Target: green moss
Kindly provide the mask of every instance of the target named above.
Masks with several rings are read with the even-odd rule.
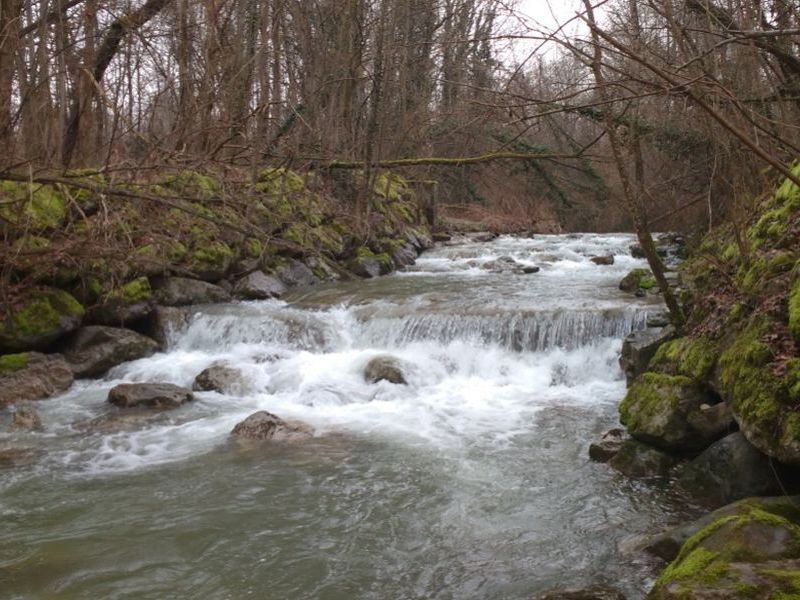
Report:
[[[171,262],[175,263],[179,262],[185,258],[188,253],[186,246],[182,243],[178,241],[174,241],[169,244],[167,252],[167,256]]]
[[[152,296],[152,290],[149,281],[146,277],[140,277],[109,293],[106,299],[121,301],[126,304],[135,304],[149,300]]]
[[[249,258],[259,258],[262,254],[263,250],[263,246],[260,240],[253,238],[248,238],[244,241],[243,245],[245,254]]]
[[[367,258],[371,258],[375,256],[372,250],[364,246],[360,246],[356,251],[355,256],[360,259]]]
[[[260,172],[256,188],[259,191],[274,196],[282,196],[300,192],[306,190],[306,182],[300,174],[294,171],[283,168],[269,168]]]
[[[681,400],[681,390],[692,385],[692,381],[684,376],[673,376],[660,373],[647,372],[640,376],[629,389],[619,408],[621,422],[632,431],[638,430],[654,416],[662,412],[667,408],[674,408]]]
[[[796,343],[800,344],[800,277],[797,277],[791,289],[788,302],[788,321],[790,332]]]
[[[29,362],[29,353],[19,353],[17,354],[9,354],[0,356],[0,374],[7,374],[26,368]]]
[[[705,337],[691,338],[685,337],[673,340],[662,345],[655,354],[648,367],[651,371],[655,371],[686,376],[698,381],[704,381],[708,378],[716,363],[718,350],[717,344]]]
[[[51,186],[47,186],[33,183],[29,184],[7,181],[1,181],[0,186],[0,199],[7,201],[18,201],[18,203],[5,204],[0,207],[0,216],[7,221],[21,228],[31,228],[37,230],[57,228],[63,221],[66,215],[66,201],[61,193]]]
[[[179,173],[165,182],[165,186],[176,193],[183,196],[198,198],[210,199],[219,196],[222,187],[218,179],[214,175],[205,174],[190,170],[184,170]]]
[[[638,289],[644,289],[642,285],[649,285],[651,289],[655,284],[651,272],[647,269],[643,269],[635,269],[628,273],[622,280],[619,285],[619,289],[630,292],[634,292]]]
[[[6,331],[11,334],[34,335],[44,334],[59,329],[61,325],[61,319],[66,316],[82,316],[85,312],[84,308],[75,298],[65,291],[52,289],[54,290],[39,291],[29,297],[20,310],[12,314],[10,321],[0,327],[0,331]]]
[[[743,290],[749,293],[756,293],[760,291],[767,281],[783,273],[790,271],[796,263],[797,257],[795,253],[791,251],[781,251],[761,256],[756,260],[747,268],[743,266],[738,275],[738,279]]]
[[[703,548],[698,548],[670,564],[661,575],[656,583],[655,589],[662,588],[674,582],[685,582],[695,586],[699,584],[709,584],[713,583],[726,574],[729,567],[723,563],[715,562],[720,553],[710,551]]]

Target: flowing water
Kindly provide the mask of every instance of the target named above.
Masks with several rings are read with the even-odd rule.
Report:
[[[621,338],[662,308],[652,300],[633,299],[616,290],[622,275],[643,263],[628,256],[629,235],[539,236],[439,248],[424,255],[409,271],[374,280],[316,286],[280,300],[198,308],[185,329],[174,332],[170,351],[114,368],[102,381],[79,381],[67,395],[39,405],[46,433],[5,435],[4,443],[42,449],[27,462],[0,471],[0,598],[173,598],[376,599],[523,598],[552,587],[608,582],[641,599],[657,567],[639,553],[621,553],[620,542],[679,519],[681,508],[662,486],[625,479],[587,459],[587,444],[617,422],[616,408],[626,389],[617,361]],[[245,374],[236,394],[198,393],[196,402],[126,429],[85,425],[110,411],[104,397],[116,383],[158,381],[190,386],[196,374],[218,360],[231,362]],[[315,437],[305,443],[244,448],[230,442],[227,434],[238,421],[261,408],[315,427]],[[409,385],[364,382],[363,369],[372,357],[389,354],[402,362]],[[493,273],[481,267],[503,255],[542,269],[536,274]],[[615,266],[595,267],[590,256],[616,254]]]

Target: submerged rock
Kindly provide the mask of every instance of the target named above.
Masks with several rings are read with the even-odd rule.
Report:
[[[243,375],[241,371],[232,367],[222,364],[215,364],[202,371],[195,379],[193,385],[193,390],[198,391],[215,391],[221,393],[241,393],[243,386]]]
[[[796,497],[772,501],[755,498],[742,501],[715,515],[715,519],[689,538],[682,547],[677,557],[663,572],[648,596],[648,600],[683,600],[775,598],[796,598],[800,596],[800,586],[797,579],[800,562],[797,558],[800,541],[800,512]]]
[[[750,445],[742,433],[737,432],[716,442],[688,464],[678,480],[678,485],[695,499],[714,505],[723,505],[743,498],[779,492],[781,488],[775,471],[781,470],[777,466],[773,469],[769,458]]]
[[[370,383],[376,383],[383,380],[396,384],[407,385],[407,381],[403,372],[401,362],[396,358],[389,356],[379,356],[370,360],[365,368],[364,375],[366,381]]]
[[[72,369],[60,354],[51,354],[47,355],[34,352],[0,356],[0,407],[19,402],[45,399],[64,392],[72,385],[74,378]]]
[[[552,590],[543,594],[534,596],[531,600],[626,600],[625,595],[613,588],[602,585],[597,585],[584,588],[568,588]]]
[[[22,403],[17,403],[14,407],[10,429],[12,431],[42,432],[43,428],[41,418],[37,410],[27,401]]]
[[[158,304],[165,306],[180,306],[200,304],[206,304],[227,302],[231,300],[231,295],[221,287],[205,281],[180,277],[167,277],[156,281],[155,286],[155,298]]]
[[[281,297],[287,290],[286,286],[278,279],[267,275],[260,271],[254,271],[236,282],[233,289],[236,296],[243,299],[250,300],[262,300]]]
[[[599,442],[592,443],[589,448],[589,456],[592,461],[603,463],[607,463],[621,450],[624,443],[629,439],[624,429],[617,428],[609,431],[604,434]]]
[[[161,411],[154,411],[146,409],[141,409],[131,408],[108,413],[87,421],[76,424],[79,429],[92,433],[106,434],[121,431],[133,431],[141,429],[151,425],[164,423],[165,417]]]
[[[149,317],[145,327],[145,333],[157,342],[162,349],[166,349],[175,333],[180,331],[188,324],[190,315],[186,309],[174,307],[167,307],[157,306]]]
[[[127,329],[98,326],[88,326],[79,330],[74,334],[66,339],[62,348],[66,359],[70,365],[76,377],[99,377],[113,367],[126,362],[150,356],[158,350],[158,342],[143,335]]]
[[[191,390],[171,384],[157,383],[141,383],[137,384],[121,384],[115,387],[109,392],[107,401],[121,408],[140,408],[173,409],[195,399]]]
[[[300,441],[313,437],[313,429],[303,423],[286,422],[275,415],[266,411],[260,411],[251,415],[246,419],[235,426],[231,433],[233,437],[241,440],[258,441],[284,441],[291,442]]]
[[[630,440],[623,443],[619,450],[609,462],[610,466],[621,473],[630,477],[665,477],[678,462],[676,458],[646,444],[634,440]]]

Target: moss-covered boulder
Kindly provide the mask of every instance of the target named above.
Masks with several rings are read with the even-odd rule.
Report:
[[[640,290],[649,290],[655,288],[657,284],[651,273],[648,269],[643,269],[635,269],[628,273],[620,282],[619,289],[625,292],[634,293]]]
[[[366,247],[362,247],[357,250],[355,257],[347,263],[348,269],[358,276],[365,278],[369,278],[390,273],[394,268],[394,264],[390,256],[386,253],[375,254],[373,251]]]
[[[235,256],[234,251],[227,243],[220,241],[204,241],[196,246],[190,253],[188,257],[187,268],[199,279],[210,282],[217,282],[224,278],[230,269]]]
[[[704,448],[715,440],[707,438],[691,424],[689,417],[692,413],[700,411],[703,405],[709,403],[709,398],[694,381],[687,377],[648,372],[639,377],[629,389],[620,407],[621,422],[626,426],[632,437],[646,443],[668,451],[685,452]]]
[[[682,337],[668,342],[659,347],[649,364],[649,370],[668,374],[688,377],[699,382],[703,382],[707,380],[716,364],[718,356],[718,347],[715,342],[705,337],[701,336],[696,338],[690,337]]]
[[[43,231],[56,228],[62,224],[67,213],[67,202],[63,195],[52,186],[35,183],[24,183],[8,181],[1,181],[0,186],[0,217],[22,234],[32,231]]]
[[[800,525],[800,512],[795,501],[787,497],[786,502],[764,502],[758,499],[747,500],[736,505],[732,513],[715,520],[686,541],[677,557],[661,575],[647,598],[651,600],[696,600],[713,598],[786,600],[800,597]]]
[[[780,377],[772,368],[776,350],[770,344],[771,323],[768,317],[762,315],[752,318],[742,330],[731,334],[731,338],[719,361],[717,378],[720,392],[730,405],[736,419],[749,442],[763,452],[785,463],[800,465],[800,412],[796,407],[798,398],[794,397],[796,386],[796,371],[790,367],[786,376]]]
[[[27,352],[0,356],[0,407],[19,402],[45,399],[65,391],[73,384],[73,374],[69,366],[61,355],[55,354],[42,354],[35,352]]]
[[[80,326],[85,312],[83,306],[70,294],[62,290],[47,288],[32,289],[14,304],[6,315],[0,315],[0,352],[10,352],[45,349],[52,343]]]
[[[791,335],[797,344],[800,345],[800,272],[795,277],[795,281],[791,290],[788,303],[788,322]]]
[[[88,314],[88,320],[95,324],[114,326],[120,326],[144,319],[152,312],[154,305],[154,295],[148,279],[144,277],[140,277],[106,293],[97,305],[91,307]]]

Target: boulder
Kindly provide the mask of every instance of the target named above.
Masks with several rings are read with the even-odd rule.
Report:
[[[438,243],[451,241],[452,237],[449,233],[441,232],[434,232],[432,235],[433,242],[438,242]]]
[[[543,594],[534,596],[531,600],[626,600],[625,595],[613,588],[603,585],[596,585],[584,588],[568,588],[552,590]]]
[[[646,443],[668,451],[684,452],[703,449],[715,440],[705,436],[691,425],[691,413],[698,411],[709,401],[707,394],[700,389],[694,381],[687,377],[648,372],[639,377],[629,389],[620,407],[621,422],[625,425],[632,437]]]
[[[232,299],[230,294],[220,286],[201,280],[179,277],[165,277],[155,282],[155,300],[159,305],[168,306],[182,306],[200,304],[207,304],[228,302]]]
[[[406,231],[406,238],[418,252],[421,252],[433,248],[434,244],[434,240],[426,233],[418,230],[408,229]]]
[[[276,269],[276,274],[279,280],[289,287],[295,287],[315,285],[319,280],[307,265],[298,260],[292,260]]]
[[[644,251],[641,246],[642,245],[636,244],[632,244],[629,248],[632,258],[642,259],[646,258]]]
[[[359,277],[366,278],[372,278],[380,276],[382,267],[375,256],[364,256],[355,258],[348,262],[348,269],[353,273]]]
[[[664,311],[652,314],[649,314],[646,321],[647,328],[662,328],[670,325],[671,321],[669,313]]]
[[[625,375],[629,385],[640,375],[646,371],[649,363],[661,345],[673,338],[676,334],[676,330],[671,326],[660,328],[651,328],[633,332],[624,338],[619,363]]]
[[[774,497],[750,498],[736,502],[715,510],[701,517],[695,521],[675,527],[648,537],[641,546],[645,551],[668,562],[673,561],[679,554],[681,548],[689,539],[716,522],[723,521],[729,517],[738,515],[753,505],[757,505],[762,509],[770,511],[775,510],[780,512],[787,506],[800,506],[800,496],[788,497],[782,496]]]
[[[800,514],[796,498],[786,498],[779,502],[768,502],[755,498],[743,501],[690,537],[683,545],[677,557],[664,571],[647,597],[648,600],[683,600],[775,598],[800,598],[800,586],[797,575],[800,564],[797,555],[800,544]]]
[[[160,411],[154,411],[144,408],[140,409],[132,408],[107,413],[93,419],[75,424],[76,427],[89,433],[104,434],[115,433],[121,431],[135,431],[159,423],[164,423],[164,414]]]
[[[507,256],[502,256],[494,260],[482,264],[481,268],[493,273],[499,273],[508,272],[516,270],[520,270],[524,267],[516,261],[513,257]]]
[[[139,383],[135,384],[119,384],[108,393],[108,402],[122,408],[142,408],[173,409],[195,399],[191,390],[171,384],[155,383]]]
[[[687,417],[689,424],[703,436],[707,439],[717,439],[731,433],[735,432],[737,428],[730,406],[725,402],[720,402],[714,405],[709,405],[705,404],[700,406],[699,410],[691,412]]]
[[[243,377],[242,372],[237,369],[221,364],[215,364],[202,371],[195,379],[192,388],[195,391],[215,391],[221,393],[241,393],[243,386]]]
[[[590,258],[591,262],[592,262],[596,265],[601,266],[609,266],[615,264],[615,257],[612,255],[606,255],[604,256],[595,256]]]
[[[185,309],[173,307],[166,307],[156,306],[147,321],[144,327],[144,331],[148,336],[156,341],[162,349],[166,349],[169,345],[176,333],[180,331],[188,324],[190,316],[189,312]]]
[[[43,431],[43,425],[38,411],[28,402],[14,404],[10,430],[13,431],[39,432]]]
[[[281,297],[287,290],[286,286],[278,279],[267,275],[259,270],[251,273],[237,281],[234,286],[234,294],[236,297],[248,300],[261,300]]]
[[[51,354],[47,355],[34,352],[26,353],[0,356],[0,407],[19,402],[45,399],[64,392],[72,385],[74,378],[73,373],[69,365],[60,354]]]
[[[736,432],[714,443],[686,466],[678,480],[678,485],[694,499],[709,505],[724,505],[749,496],[769,495],[780,491],[780,483],[776,475],[779,467],[772,468],[769,458],[749,444],[742,432]]]
[[[608,463],[612,468],[629,477],[665,477],[678,462],[676,458],[655,448],[634,440],[630,440],[623,443],[618,451]]]
[[[540,267],[536,266],[523,266],[521,269],[521,273],[524,274],[534,274],[540,272]]]
[[[417,256],[417,252],[411,243],[408,243],[403,246],[392,253],[392,259],[398,269],[415,264]]]
[[[61,348],[76,377],[99,377],[113,367],[122,363],[150,356],[158,350],[158,342],[131,330],[101,326],[87,326],[77,331],[66,339]]]
[[[260,411],[253,414],[235,426],[231,433],[234,438],[241,440],[262,442],[263,441],[284,441],[291,442],[300,441],[313,437],[313,429],[304,424],[286,422],[275,415],[265,411]]]
[[[407,381],[403,372],[401,362],[396,358],[389,356],[379,356],[370,360],[365,368],[364,375],[366,381],[370,383],[376,383],[383,380],[390,383],[406,385]]]
[[[123,326],[146,318],[152,311],[155,305],[152,289],[146,277],[141,277],[107,293],[101,299],[99,303],[89,309],[86,320],[94,324],[114,326]]]
[[[32,290],[23,298],[13,304],[10,310],[0,310],[0,353],[10,353],[31,350],[44,350],[54,342],[68,333],[77,329],[81,324],[85,311],[82,305],[67,292],[50,288]]]
[[[489,232],[475,232],[469,233],[467,235],[470,241],[477,243],[486,243],[492,241],[498,237],[497,233]]]
[[[599,442],[592,443],[589,448],[589,456],[592,461],[602,463],[607,463],[620,451],[624,443],[629,439],[624,429],[617,428],[609,431],[604,434]]]
[[[649,269],[639,269],[635,269],[628,273],[619,283],[619,289],[625,292],[632,293],[649,290],[658,286]]]

